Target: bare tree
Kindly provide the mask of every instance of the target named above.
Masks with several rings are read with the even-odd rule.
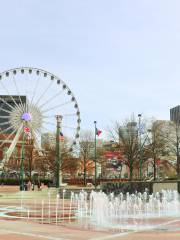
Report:
[[[83,162],[84,182],[85,187],[87,183],[86,179],[87,177],[87,168],[89,164],[89,160],[92,159],[93,155],[94,141],[93,137],[93,133],[90,131],[83,131],[82,133],[81,131],[79,145],[80,151],[80,155]],[[92,165],[91,163],[90,165]]]
[[[76,171],[77,173],[78,165],[78,158],[74,157],[72,152],[70,152],[68,147],[68,143],[67,141],[62,144],[61,142],[61,162],[62,160],[61,168],[61,172],[62,170],[63,174],[68,173],[72,174],[70,175],[75,175]],[[56,158],[56,152],[55,145],[53,145],[45,144],[44,147],[45,152],[44,156],[43,163],[46,167],[47,170],[45,170],[53,175],[57,172],[56,167],[57,169]]]
[[[129,177],[130,180],[134,179],[133,178],[133,172],[135,164],[136,161],[137,163],[139,151],[138,136],[138,134],[137,123],[135,122],[133,117],[129,120],[127,120],[121,124],[119,122],[115,122],[114,126],[110,129],[109,127],[109,132],[112,138],[118,143],[119,151],[123,152],[125,163],[128,166],[130,174]]]
[[[171,153],[175,154],[176,158],[176,165],[177,179],[180,180],[180,122],[169,122],[169,130],[167,134],[166,133],[166,138],[167,138],[169,145],[168,143],[170,153]]]
[[[167,137],[167,131],[168,129],[166,124],[165,126],[165,121],[153,121],[151,126],[152,127],[148,129],[148,132],[152,134],[148,134],[148,139],[147,143],[145,147],[144,156],[147,159],[152,158],[153,160],[153,177],[155,181],[157,177],[156,169],[157,161],[160,157],[168,154],[168,150],[167,145],[168,144]]]

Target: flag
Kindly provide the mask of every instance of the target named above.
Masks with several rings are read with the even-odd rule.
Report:
[[[156,159],[156,165],[158,165],[158,167],[161,163],[161,159]]]
[[[144,134],[145,132],[145,125],[146,124],[142,123],[141,124],[140,123],[138,127],[138,131],[140,134]]]
[[[29,127],[25,126],[23,129],[24,133],[26,134],[28,139],[31,139],[31,132]]]
[[[101,135],[102,131],[96,128],[96,135],[99,136]]]
[[[30,128],[25,126],[24,129],[24,133],[29,134],[30,132]]]
[[[62,132],[60,132],[59,140],[62,142],[64,141],[64,136]]]

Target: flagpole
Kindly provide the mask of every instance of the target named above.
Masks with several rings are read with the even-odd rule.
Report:
[[[61,168],[61,159],[60,146],[61,148],[60,143],[60,132],[62,117],[61,115],[57,115],[56,118],[57,122],[56,137],[56,188],[59,188],[60,184],[61,186],[62,180],[61,182],[62,177]]]
[[[96,127],[97,121],[94,121],[95,129],[95,134],[94,145],[95,143],[94,148],[94,156],[95,170],[95,179],[94,177],[95,183],[95,191],[97,188],[97,163],[96,148],[96,138],[97,128]]]

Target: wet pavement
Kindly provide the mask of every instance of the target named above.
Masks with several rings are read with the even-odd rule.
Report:
[[[0,222],[0,240],[12,239],[15,240],[34,240],[34,239],[38,240],[42,239],[57,240],[102,240],[111,239],[118,240],[116,239],[131,240],[151,240],[155,239],[164,240],[168,239],[175,240],[180,240],[180,219],[167,219],[167,221],[164,220],[162,224],[157,225],[157,227],[153,229],[149,230],[139,231],[123,231],[115,232],[99,231],[90,229],[80,228],[78,226],[69,224],[63,224],[56,226],[54,225],[34,223],[22,221],[14,221],[8,220],[10,221],[2,220]]]
[[[51,202],[51,214],[49,215],[48,201],[44,202],[44,217],[43,221],[39,213],[42,211],[41,206],[41,198],[36,199],[32,198],[23,199],[23,201],[15,194],[19,189],[12,188],[8,189],[4,188],[0,194],[9,194],[6,196],[0,197],[0,240],[41,240],[45,239],[54,240],[106,240],[110,239],[115,240],[119,239],[128,240],[169,240],[180,240],[180,217],[156,218],[152,218],[144,221],[136,219],[136,220],[129,219],[125,225],[120,228],[116,227],[110,229],[106,228],[97,228],[96,226],[90,225],[84,221],[75,219],[73,214],[69,215],[68,204],[69,206],[69,200],[65,200],[64,206],[66,210],[65,212],[57,217],[55,213],[56,205],[56,201],[52,199]],[[27,206],[29,206],[29,210],[27,212]],[[23,207],[24,211],[20,212]],[[47,217],[48,221],[44,221]]]

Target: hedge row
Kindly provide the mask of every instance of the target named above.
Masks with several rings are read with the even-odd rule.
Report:
[[[20,179],[6,178],[0,178],[0,185],[11,185],[15,186],[18,185],[16,186],[20,185]],[[52,184],[52,180],[46,179],[40,179],[40,181],[39,179],[40,183],[44,183],[45,185]],[[24,183],[25,181],[26,183],[30,180],[28,179],[24,179]],[[36,180],[33,182],[36,184],[39,182]]]
[[[70,185],[83,185],[84,183],[84,179],[80,178],[73,178],[75,179],[71,178],[73,179],[63,179],[63,183],[64,182]],[[127,179],[117,179],[119,178],[111,179],[104,178],[102,179],[103,178],[99,178],[98,177],[97,182],[98,185],[102,183],[101,182],[105,183],[108,182],[125,182],[123,181],[127,182],[129,180]],[[89,179],[90,178],[86,179],[86,183],[90,183],[94,184],[94,178],[92,179],[93,178]]]
[[[119,182],[114,183],[112,182],[108,182],[106,183],[102,183],[101,186],[102,191],[108,194],[112,192],[116,193],[114,194],[119,194],[120,192],[125,193],[127,192],[132,193],[139,192],[143,193],[143,192],[147,191],[151,194],[153,191],[153,183],[151,182]]]

